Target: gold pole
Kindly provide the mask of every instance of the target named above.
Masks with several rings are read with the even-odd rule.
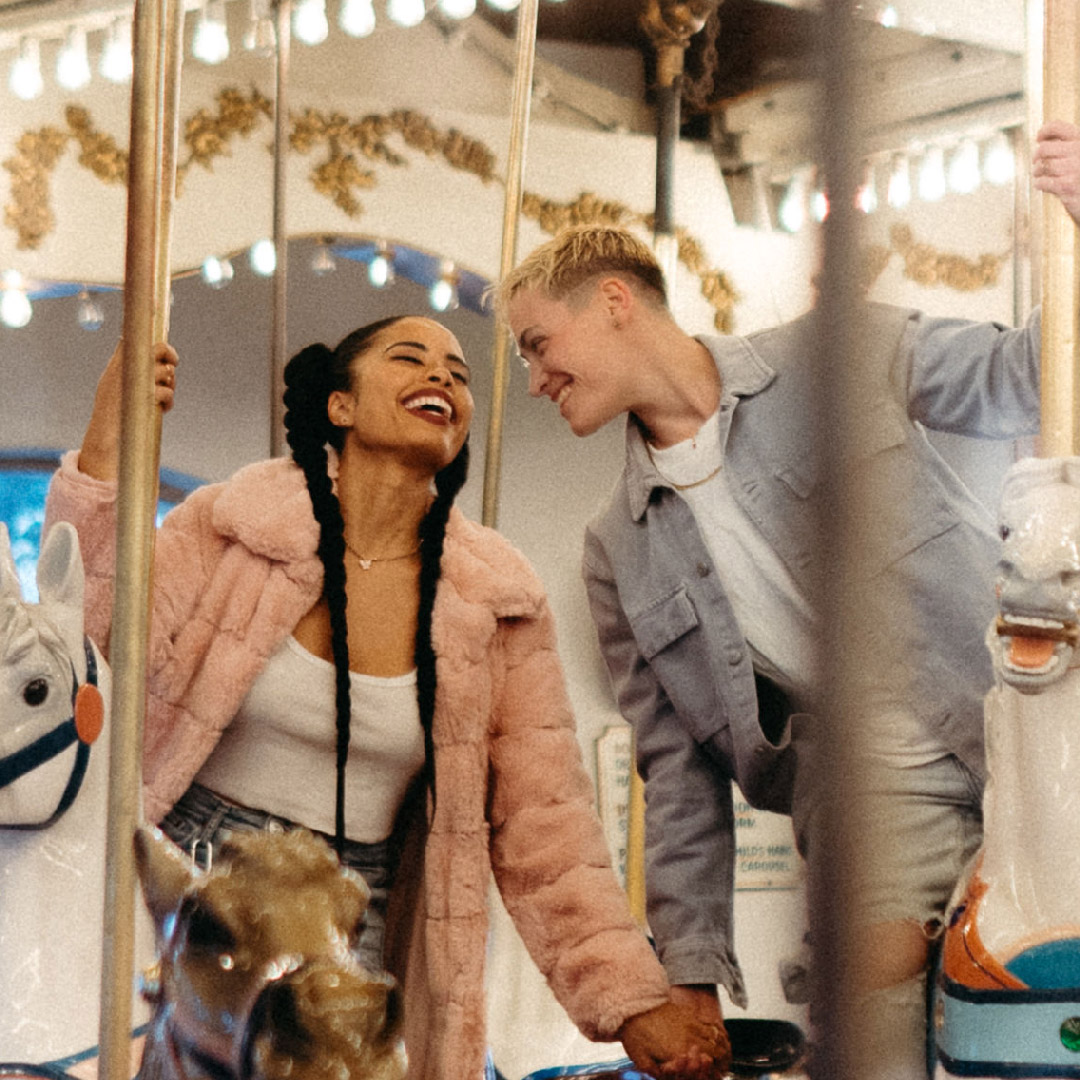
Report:
[[[1048,457],[1076,455],[1080,450],[1080,432],[1076,404],[1080,381],[1077,349],[1080,338],[1080,323],[1076,227],[1059,201],[1050,195],[1042,196],[1042,274],[1043,296],[1042,327],[1042,399],[1041,454]],[[1043,78],[1044,120],[1057,119],[1078,123],[1078,75],[1080,68],[1080,14],[1075,0],[1046,0],[1044,22],[1044,73]]]
[[[281,456],[285,453],[284,420],[284,369],[287,357],[287,243],[286,220],[286,168],[289,142],[288,89],[291,43],[291,0],[276,0],[276,72],[273,204],[273,234],[276,257],[273,290],[271,328],[270,415],[271,427],[270,440],[271,456]]]
[[[525,149],[527,144],[533,75],[538,7],[538,0],[523,0],[518,11],[517,48],[512,104],[512,122],[508,155],[503,223],[500,279],[509,274],[516,262],[517,232],[521,204]],[[492,405],[487,437],[482,509],[482,523],[490,527],[496,527],[501,466],[502,431],[509,372],[510,339],[505,329],[497,329],[494,347]]]
[[[162,29],[162,54],[164,58],[161,73],[161,137],[159,141],[160,160],[158,169],[156,198],[157,242],[154,309],[155,317],[153,335],[155,341],[168,340],[171,305],[171,243],[178,143],[180,78],[184,28],[184,10],[182,0],[167,0],[167,10]],[[157,418],[160,424],[161,413],[157,412]]]
[[[158,412],[154,402],[154,364],[150,361],[155,329],[155,277],[160,253],[156,204],[163,79],[160,74],[162,30],[165,0],[136,0],[133,17],[134,65],[131,99],[121,413],[121,441],[118,479],[116,581],[110,654],[113,677],[108,814],[106,849],[106,881],[100,1033],[101,1060],[99,1074],[110,1080],[126,1080],[130,1075],[130,1055],[136,883],[132,838],[140,817],[140,785],[149,607],[148,602],[156,496]]]

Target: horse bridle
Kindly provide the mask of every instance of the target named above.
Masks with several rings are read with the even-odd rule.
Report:
[[[86,774],[92,744],[100,734],[102,715],[100,692],[97,687],[98,677],[96,656],[89,639],[83,638],[87,667],[86,681],[81,685],[73,665],[72,716],[25,747],[0,759],[0,790],[66,751],[73,743],[77,744],[76,755],[68,781],[55,809],[47,819],[36,823],[0,823],[0,829],[29,831],[45,829],[53,825],[71,806],[78,794]],[[88,714],[92,717],[88,723],[85,718]]]

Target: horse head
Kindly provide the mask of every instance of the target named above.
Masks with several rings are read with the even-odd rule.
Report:
[[[104,718],[103,700],[96,688],[96,658],[83,636],[83,569],[76,530],[65,522],[53,526],[45,540],[36,573],[40,599],[37,605],[24,603],[5,525],[0,523],[0,818],[0,827],[26,827],[52,821],[73,799],[72,778],[86,768],[86,750],[100,733]]]
[[[237,833],[216,851],[212,871],[197,873],[183,854],[155,830],[140,829],[136,836],[136,858],[144,897],[158,934],[158,971],[146,993],[156,1010],[144,1057],[144,1074],[176,1080],[206,1076],[231,1080],[402,1080],[405,1073],[397,990],[391,977],[366,971],[353,955],[370,894],[362,878],[341,867],[326,843],[302,829],[287,834]]]
[[[1051,458],[1021,460],[1010,469],[1003,488],[1000,515],[1002,551],[996,588],[1000,611],[991,636],[990,647],[997,673],[1005,683],[1024,693],[1037,693],[1061,679],[1077,659],[1077,645],[1080,640],[1080,458]]]

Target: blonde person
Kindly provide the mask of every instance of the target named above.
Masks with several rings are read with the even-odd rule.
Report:
[[[291,457],[260,462],[192,493],[163,523],[156,540],[144,769],[145,810],[178,844],[203,856],[229,829],[307,827],[331,837],[342,860],[365,876],[374,895],[360,947],[362,960],[392,970],[402,984],[411,1080],[480,1080],[485,1060],[483,969],[487,928],[486,887],[490,870],[535,960],[571,1017],[592,1039],[620,1039],[636,1063],[660,1076],[721,1076],[729,1052],[723,1033],[672,1003],[664,973],[631,918],[609,862],[579,753],[545,593],[525,560],[496,533],[465,520],[452,504],[465,477],[472,406],[469,367],[453,334],[429,318],[400,316],[350,333],[335,349],[315,344],[294,356],[286,369],[286,424]],[[87,629],[97,642],[107,642],[112,597],[118,425],[119,351],[102,376],[82,450],[66,455],[51,487],[47,514],[76,524],[87,569]],[[164,344],[155,351],[158,402],[167,411],[173,401],[178,355]]]
[[[586,528],[583,571],[592,613],[620,711],[633,726],[646,796],[646,892],[649,924],[676,998],[712,1023],[722,1019],[717,986],[745,1006],[745,984],[733,947],[734,783],[755,807],[793,814],[801,846],[812,839],[813,788],[806,765],[815,697],[814,515],[818,484],[814,420],[813,315],[748,337],[691,336],[677,325],[667,305],[665,278],[650,247],[627,230],[599,225],[569,228],[528,255],[498,286],[494,301],[529,369],[529,392],[550,399],[574,434],[585,438],[615,419],[626,422],[626,462],[609,500]],[[925,1076],[925,970],[952,887],[981,836],[982,699],[992,680],[984,636],[994,609],[993,577],[999,548],[993,519],[933,448],[920,426],[997,439],[1032,433],[1038,426],[1038,313],[1025,329],[928,317],[912,310],[867,304],[870,331],[863,369],[874,393],[878,453],[866,463],[881,491],[900,483],[913,498],[887,549],[867,553],[881,611],[873,623],[893,663],[870,689],[867,729],[875,750],[866,772],[877,839],[862,919],[871,942],[865,984],[882,1001],[881,1076]],[[1080,131],[1056,124],[1040,132],[1035,181],[1076,211],[1080,203]]]

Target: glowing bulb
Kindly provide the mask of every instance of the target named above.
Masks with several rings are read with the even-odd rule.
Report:
[[[387,15],[394,22],[403,27],[410,27],[418,25],[423,19],[425,14],[425,7],[424,0],[387,0]]]
[[[22,277],[17,271],[6,271],[0,284],[0,321],[6,326],[13,329],[23,328],[28,324],[32,316],[32,306],[26,293]]]
[[[793,176],[777,209],[777,214],[779,222],[786,231],[793,233],[800,231],[805,223],[806,212],[805,201],[805,180],[799,176]]]
[[[395,276],[392,253],[385,245],[380,243],[377,247],[375,255],[370,262],[368,268],[368,275],[369,281],[375,288],[382,288],[394,282]]]
[[[520,0],[488,0],[489,5],[501,11],[507,12],[515,10],[519,6]]]
[[[207,64],[218,64],[228,58],[230,50],[225,17],[224,0],[207,0],[196,24],[192,42],[192,55]]]
[[[972,139],[964,139],[953,152],[949,161],[947,176],[948,186],[954,192],[964,194],[972,193],[978,188],[981,180],[978,147]]]
[[[223,288],[233,280],[234,271],[230,260],[211,256],[204,260],[201,269],[201,276],[205,284],[212,288],[219,289]]]
[[[109,25],[99,64],[99,73],[108,80],[115,83],[122,83],[131,79],[133,70],[131,24],[127,19],[117,18]]]
[[[37,39],[25,38],[21,41],[18,55],[12,64],[9,75],[9,86],[12,92],[22,100],[30,100],[36,97],[43,91],[43,81],[40,66],[40,48]]]
[[[912,196],[910,166],[907,156],[900,154],[894,160],[892,170],[889,177],[887,192],[887,201],[890,207],[897,209],[903,209],[909,204]]]
[[[329,26],[326,13],[325,0],[300,0],[293,13],[293,30],[298,39],[307,45],[316,45],[325,41],[329,32]]]
[[[863,182],[857,190],[855,198],[856,206],[863,212],[869,214],[875,212],[878,206],[878,200],[875,169],[873,164],[867,164],[865,172]]]
[[[818,189],[813,192],[810,199],[810,208],[811,214],[815,220],[820,223],[824,221],[828,215],[829,211],[829,202],[827,194],[822,190]]]
[[[987,182],[999,186],[1011,183],[1015,175],[1015,157],[1008,137],[1004,131],[999,131],[990,141],[986,149],[983,165],[983,175]]]
[[[342,0],[339,10],[339,26],[347,34],[353,37],[358,38],[369,36],[374,30],[376,26],[376,17],[372,0]]]
[[[927,149],[919,169],[918,180],[918,193],[920,198],[926,201],[937,201],[945,195],[947,187],[944,163],[944,152],[940,146],[932,146]]]
[[[457,308],[459,301],[454,264],[450,261],[444,261],[441,266],[439,279],[432,285],[429,291],[429,302],[434,310],[443,312]]]
[[[95,331],[101,329],[104,324],[104,313],[100,305],[88,290],[83,289],[78,295],[77,322],[80,327],[88,331]]]
[[[888,4],[882,10],[878,18],[878,22],[884,27],[889,28],[894,28],[898,26],[899,20],[897,9],[892,4]]]
[[[458,19],[463,19],[469,17],[475,12],[476,6],[476,0],[438,0],[438,6],[440,11],[445,15],[451,18]]]
[[[91,74],[87,50],[86,31],[78,27],[70,27],[65,40],[57,56],[56,78],[59,84],[67,90],[77,90],[83,88],[90,82]]]
[[[264,238],[254,243],[251,247],[249,253],[249,260],[252,270],[259,275],[269,277],[275,272],[277,261],[276,249],[272,240]]]

